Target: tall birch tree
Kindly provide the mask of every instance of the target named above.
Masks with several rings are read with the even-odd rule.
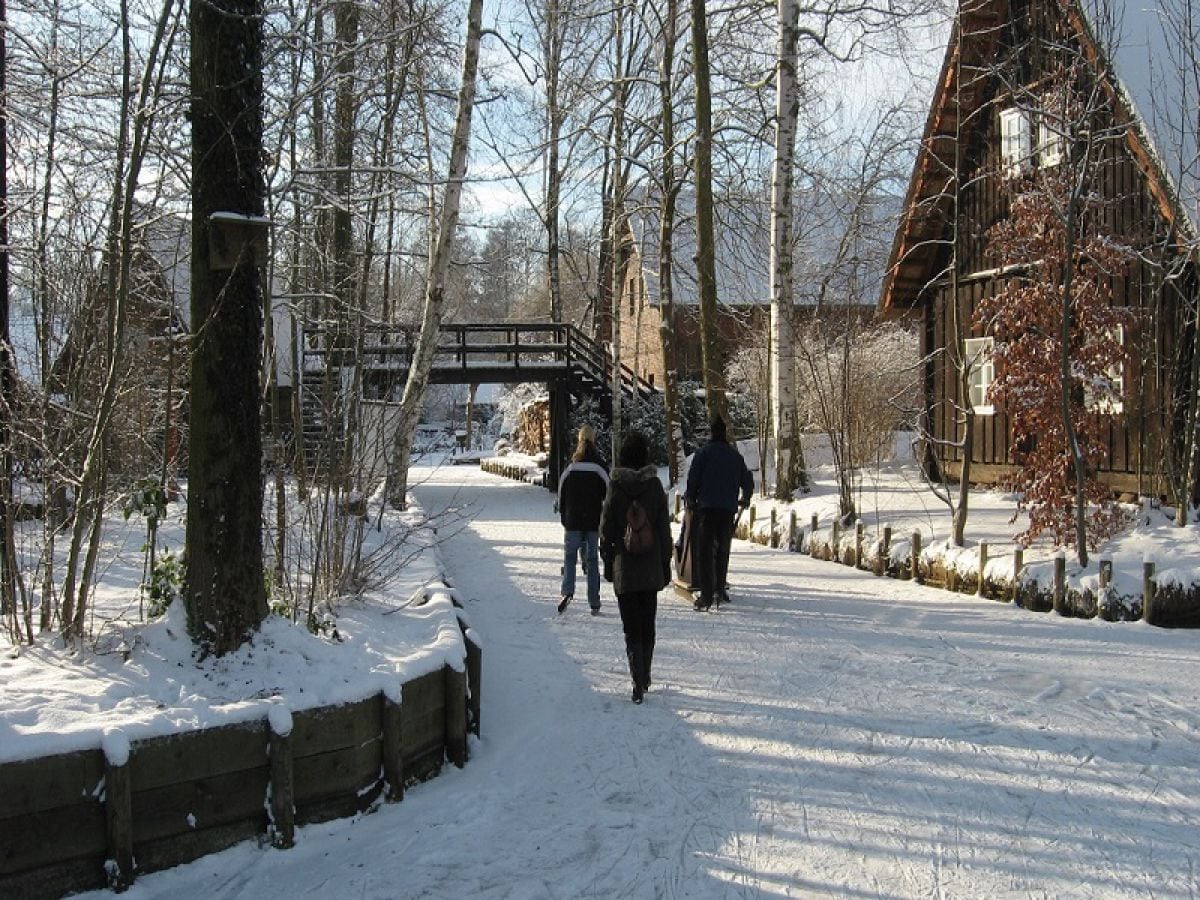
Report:
[[[388,501],[398,509],[406,506],[407,478],[413,438],[425,395],[442,320],[446,287],[464,183],[467,175],[468,155],[482,28],[482,0],[469,0],[461,81],[449,163],[449,175],[443,198],[436,233],[432,234],[429,274],[425,293],[420,331],[414,351],[414,357],[402,396],[389,467],[387,493]]]

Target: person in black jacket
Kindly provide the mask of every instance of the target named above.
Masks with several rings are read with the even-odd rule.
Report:
[[[670,582],[672,543],[667,496],[655,468],[648,464],[648,446],[643,434],[631,430],[624,438],[604,503],[600,522],[601,552],[605,561],[606,577],[613,582],[623,626],[628,663],[633,685],[632,701],[640,705],[644,692],[650,687],[658,592]],[[641,506],[653,538],[650,549],[631,553],[625,542],[630,507],[635,501]]]
[[[584,425],[579,429],[577,444],[570,464],[564,470],[559,479],[557,505],[564,530],[564,564],[562,569],[561,598],[557,609],[561,615],[572,599],[575,588],[577,558],[583,554],[589,606],[593,615],[598,615],[601,609],[598,549],[598,532],[602,507],[609,482],[605,465],[595,445],[595,431],[590,425]]]
[[[685,496],[696,532],[694,547],[700,594],[694,605],[697,610],[709,610],[714,603],[729,602],[726,586],[730,548],[737,509],[748,506],[753,489],[753,478],[736,447],[728,442],[725,422],[718,414],[710,421],[710,439],[693,457],[688,473]]]

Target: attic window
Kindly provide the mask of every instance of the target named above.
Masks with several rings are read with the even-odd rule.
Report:
[[[1040,167],[1047,168],[1059,165],[1063,158],[1064,139],[1060,130],[1043,114],[1038,120],[1038,161]]]
[[[1000,110],[1001,156],[1002,170],[1005,177],[1015,177],[1028,167],[1031,155],[1031,126],[1030,117],[1027,111],[1014,107]]]

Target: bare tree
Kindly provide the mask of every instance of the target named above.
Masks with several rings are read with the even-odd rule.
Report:
[[[482,0],[471,0],[468,11],[463,63],[456,118],[452,142],[448,177],[432,251],[421,328],[401,403],[399,419],[394,435],[393,451],[389,466],[387,494],[391,504],[401,509],[406,505],[407,476],[413,436],[436,348],[455,232],[458,224],[459,205],[466,174],[482,25]]]
[[[263,564],[261,515],[263,498],[259,382],[263,307],[262,259],[256,259],[254,231],[264,231],[265,183],[262,168],[262,5],[260,0],[222,0],[193,4],[190,15],[193,159],[193,194],[192,319],[196,333],[192,362],[189,464],[189,498],[186,540],[187,573],[184,596],[190,633],[205,651],[220,655],[240,647],[267,614]]]

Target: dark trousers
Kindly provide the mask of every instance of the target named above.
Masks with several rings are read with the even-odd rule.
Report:
[[[631,676],[633,683],[644,690],[650,683],[651,666],[655,641],[655,626],[658,595],[657,591],[636,591],[617,595],[618,606],[622,621]]]
[[[710,508],[697,510],[694,517],[696,526],[695,561],[697,580],[700,590],[700,602],[704,605],[710,604],[715,597],[723,595],[727,581],[728,565],[736,511]]]

